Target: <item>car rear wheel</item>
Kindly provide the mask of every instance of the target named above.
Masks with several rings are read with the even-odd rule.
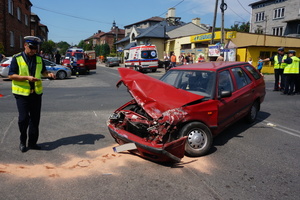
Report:
[[[180,137],[187,136],[187,140],[185,146],[185,151],[186,155],[191,156],[201,156],[205,155],[210,149],[212,144],[213,137],[212,139],[212,134],[209,128],[204,124],[200,122],[192,122],[190,123],[185,125],[180,131]]]
[[[58,71],[56,75],[57,78],[61,80],[66,78],[66,73],[63,71]]]
[[[257,116],[259,109],[259,104],[257,101],[253,103],[248,114],[246,116],[246,118],[245,118],[248,123],[252,123],[256,121]]]

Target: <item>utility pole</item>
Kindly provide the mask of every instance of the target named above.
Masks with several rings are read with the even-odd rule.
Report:
[[[216,23],[217,14],[218,0],[216,0],[215,6],[214,17],[212,30],[211,43],[212,45],[214,42],[215,29]]]
[[[227,8],[227,4],[223,2],[225,1],[223,0],[222,1],[220,6],[222,17],[221,32],[221,44],[224,44],[225,42],[225,38],[224,23],[224,12]]]

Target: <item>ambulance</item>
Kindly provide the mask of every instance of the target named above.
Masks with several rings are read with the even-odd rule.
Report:
[[[158,65],[157,50],[155,45],[141,45],[139,46],[131,47],[127,53],[125,57],[125,67],[127,67],[141,72],[148,71],[156,72]]]

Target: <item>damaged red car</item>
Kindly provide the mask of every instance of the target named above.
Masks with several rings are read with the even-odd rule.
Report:
[[[117,85],[124,84],[127,88],[133,99],[119,108],[109,117],[108,123],[108,128],[112,136],[120,146],[114,147],[117,152],[128,150],[141,156],[148,159],[159,162],[167,162],[172,161],[179,162],[184,155],[193,156],[201,156],[206,154],[211,149],[213,138],[227,127],[242,118],[251,123],[255,121],[262,102],[265,96],[265,83],[262,75],[251,65],[245,62],[206,62],[172,68],[158,80],[149,76],[133,70],[124,68],[118,68],[121,78]]]

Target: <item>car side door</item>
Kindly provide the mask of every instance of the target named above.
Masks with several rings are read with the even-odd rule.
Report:
[[[234,86],[231,74],[229,70],[224,70],[217,73],[217,89],[218,109],[218,127],[219,129],[223,129],[228,126],[234,121],[236,112],[236,103],[235,98],[236,100],[236,96],[234,93]],[[229,92],[232,94],[226,97],[222,97],[222,92]]]
[[[248,113],[251,106],[253,102],[253,95],[254,91],[253,87],[253,82],[241,66],[239,67],[235,67],[231,68],[231,72],[234,78],[235,91],[234,94],[235,100],[234,100],[236,104],[235,107],[236,112],[235,115],[236,120],[240,119]]]

